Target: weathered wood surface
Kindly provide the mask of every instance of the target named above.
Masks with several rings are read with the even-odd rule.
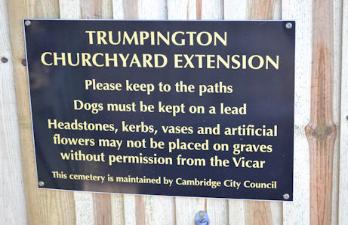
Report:
[[[342,45],[340,46],[342,50],[341,67],[341,78],[340,109],[340,150],[341,148],[339,160],[340,158],[339,171],[340,171],[339,182],[338,214],[338,224],[343,225],[348,224],[348,217],[347,213],[348,205],[348,162],[348,99],[348,5],[346,0],[343,5],[342,22]]]
[[[0,63],[0,114],[1,168],[0,207],[5,209],[0,211],[1,222],[11,225],[31,224],[36,225],[108,225],[158,225],[193,224],[194,214],[200,210],[207,210],[212,225],[282,225],[320,225],[347,225],[348,189],[347,145],[348,135],[348,105],[346,100],[348,96],[347,39],[348,3],[343,0],[242,0],[65,0],[0,0],[0,32],[2,39],[0,46],[0,59],[3,55],[9,59],[6,63]],[[22,18],[68,18],[72,19],[85,18],[142,19],[171,19],[175,20],[200,19],[204,20],[287,19],[296,21],[295,121],[294,184],[294,202],[268,202],[175,197],[146,196],[115,194],[96,194],[81,192],[71,192],[38,190],[35,170],[26,68],[23,62],[24,52]],[[9,190],[17,191],[15,196],[8,195]],[[24,182],[26,206],[25,211],[23,189]],[[5,177],[10,171],[14,176]],[[339,130],[334,124],[341,125]],[[14,117],[16,109],[18,118]],[[20,158],[26,159],[19,163]],[[15,83],[16,98],[14,94]]]
[[[291,203],[283,203],[283,225],[305,224],[309,224],[310,220],[309,209],[309,195],[310,191],[309,178],[309,151],[308,142],[305,133],[305,129],[310,117],[310,109],[308,105],[310,101],[310,92],[311,86],[310,82],[312,63],[312,47],[311,43],[312,39],[312,33],[310,32],[312,29],[312,1],[292,0],[282,0],[282,19],[291,19],[296,21],[296,33],[295,56],[295,122],[294,145],[294,201]]]
[[[73,194],[68,192],[59,192],[43,190],[37,190],[38,182],[36,176],[36,171],[34,157],[33,141],[30,111],[28,93],[28,82],[26,68],[23,64],[24,56],[23,27],[23,19],[28,17],[37,18],[58,18],[59,12],[58,1],[53,1],[19,0],[7,1],[9,15],[11,47],[12,47],[13,76],[15,80],[18,111],[18,116],[20,135],[18,138],[21,142],[21,149],[22,161],[24,183],[26,198],[26,204],[28,223],[33,225],[50,224],[64,224],[68,225],[75,224],[75,211]]]
[[[310,220],[310,224],[327,225],[331,224],[332,193],[333,165],[334,144],[336,137],[336,127],[333,121],[333,28],[333,1],[319,0],[313,2],[313,27],[312,52],[313,62],[312,67],[310,123],[306,126],[306,134],[309,142],[310,156]]]
[[[0,35],[1,39],[0,44],[0,147],[0,218],[2,224],[26,224],[26,216],[24,192],[20,153],[20,145],[18,137],[19,134],[18,123],[16,112],[15,88],[13,74],[13,59],[11,51],[10,41],[8,33],[10,25],[8,19],[8,15],[5,0],[0,0],[0,19],[1,23],[0,28]]]

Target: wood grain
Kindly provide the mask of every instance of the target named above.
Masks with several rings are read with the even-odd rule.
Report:
[[[342,33],[342,16],[343,0],[333,0],[333,58],[333,78],[332,76],[333,84],[333,122],[336,124],[340,125],[340,120],[341,80],[341,73]],[[340,130],[337,126],[336,133],[336,140],[334,144],[333,162],[332,195],[332,207],[331,209],[332,213],[331,220],[331,224],[334,225],[338,224],[338,214],[339,210],[338,206],[339,188],[339,178],[340,156]]]
[[[219,225],[223,225],[228,224],[228,201],[224,199],[215,199],[207,198],[206,201],[206,210],[208,214],[211,221],[211,224]],[[202,0],[201,19],[204,20],[220,20],[224,18],[223,1],[219,0]]]
[[[95,225],[107,225],[112,224],[112,211],[111,194],[107,194],[93,193],[93,209],[94,217],[93,215]],[[84,19],[95,19],[108,18],[112,17],[112,11],[111,2],[103,0],[98,0],[94,1],[85,1],[80,5],[81,9],[81,17]]]
[[[19,126],[20,130],[21,151],[23,160],[22,161],[26,199],[28,222],[30,224],[36,225],[40,224],[44,225],[48,224],[52,225],[59,224],[63,224],[70,225],[75,224],[74,202],[72,193],[38,189],[37,185],[36,168],[34,158],[34,152],[32,134],[30,108],[28,93],[28,83],[26,69],[22,63],[24,56],[24,46],[22,33],[23,23],[23,19],[27,17],[40,18],[58,18],[59,12],[58,1],[33,1],[14,0],[8,2],[8,11],[12,13],[9,14],[11,43],[13,58],[13,64],[15,76]]]
[[[347,2],[344,2],[343,7],[343,17],[342,27],[344,28],[342,32],[342,56],[341,60],[342,64],[341,77],[342,78],[341,82],[340,115],[341,113],[340,130],[340,168],[339,166],[340,173],[339,180],[340,178],[339,187],[339,199],[338,222],[339,225],[343,225],[348,224],[348,216],[347,212],[348,204],[348,163],[347,165],[348,159],[348,102],[348,63],[347,65],[348,57],[348,28],[347,30],[348,22],[348,6]]]
[[[0,156],[0,217],[3,224],[12,225],[27,224],[26,215],[25,202],[22,170],[20,153],[19,130],[17,115],[17,111],[15,91],[12,56],[10,43],[8,15],[5,0],[0,0],[0,35],[1,39],[0,46],[0,141],[1,145]]]
[[[139,196],[130,195],[126,194],[113,194],[111,199],[112,211],[112,225],[137,225],[137,212],[139,213],[139,210],[144,215],[144,204],[137,204],[136,200]],[[137,17],[138,11],[138,5],[137,0],[124,1],[122,0],[112,0],[112,7],[113,11],[112,13],[113,19],[120,19],[118,20],[127,19],[132,19]],[[140,221],[144,221],[144,216],[142,216]]]
[[[224,19],[227,20],[244,20],[248,19],[248,2],[246,1],[233,0],[229,1],[224,1]],[[232,224],[245,225],[246,221],[245,220],[245,208],[244,201],[235,199],[233,200],[228,200],[228,212],[229,224]]]
[[[254,201],[245,201],[245,225],[278,225],[282,224],[282,203],[272,202],[273,203],[268,202]],[[248,17],[253,20],[266,19],[272,19],[275,15],[280,14],[274,12],[276,7],[275,0],[251,0],[249,2],[248,13]]]
[[[308,138],[310,150],[310,186],[311,190],[310,197],[310,224],[327,225],[331,224],[332,195],[333,159],[334,146],[336,135],[336,128],[333,119],[333,91],[332,87],[333,71],[333,16],[333,4],[331,1],[319,0],[314,2],[313,7],[313,53],[311,99],[311,116],[310,121],[306,128],[306,134]]]
[[[112,224],[112,218],[111,203],[111,199],[110,194],[93,194],[94,212],[95,224],[98,225],[108,225]]]
[[[194,219],[194,215],[198,212],[202,210],[206,210],[205,203],[205,198],[195,198],[179,197],[175,197],[174,204],[174,210],[173,214],[174,224],[193,224]],[[198,1],[188,0],[176,0],[172,1],[168,1],[167,9],[168,11],[168,20],[185,20],[196,19],[197,13],[196,7]],[[198,7],[202,7],[199,4]],[[197,15],[200,16],[202,15]]]
[[[341,225],[348,224],[347,208],[348,186],[347,148],[348,124],[346,118],[348,110],[347,99],[348,95],[347,38],[348,5],[344,2],[342,15],[340,11],[343,0],[312,0],[308,1],[294,0],[250,0],[246,1],[228,0],[159,0],[153,1],[141,0],[50,0],[0,0],[1,36],[5,38],[6,28],[10,33],[11,51],[7,49],[6,39],[0,43],[0,57],[7,54],[9,61],[5,64],[0,64],[0,85],[10,83],[15,79],[18,123],[22,158],[30,159],[22,161],[27,212],[27,222],[24,215],[23,195],[17,194],[11,198],[11,205],[1,212],[1,222],[19,225],[27,223],[35,225],[56,224],[92,225],[107,224],[117,225],[182,224],[193,224],[194,213],[203,209],[207,210],[214,225],[231,224],[246,225],[283,224],[287,225],[328,224],[336,225],[336,220]],[[148,19],[264,19],[281,18],[296,20],[297,26],[296,48],[295,115],[294,202],[283,203],[283,211],[280,203],[233,200],[216,200],[200,198],[180,198],[113,194],[109,195],[65,192],[38,190],[34,159],[26,68],[22,63],[24,55],[22,31],[22,19],[26,17],[47,18],[81,18]],[[10,87],[6,85],[0,91],[0,121],[0,132],[12,126],[11,132],[0,133],[0,141],[3,145],[1,153],[1,170],[9,173],[17,170],[18,177],[9,181],[3,180],[9,185],[0,187],[1,200],[9,197],[2,194],[10,189],[21,188],[14,184],[20,182],[20,165],[13,163],[19,156],[16,152],[16,134],[13,101]],[[340,157],[337,156],[339,146],[335,143],[337,130],[334,124],[339,121],[339,108],[341,112]],[[340,158],[340,178],[339,201],[337,197],[338,178],[334,177],[338,174],[338,158]],[[7,3],[9,26],[3,26],[6,16],[3,11]],[[342,49],[343,53],[341,60],[340,33],[343,27]],[[310,119],[306,132],[310,147],[308,147],[304,129]],[[340,76],[340,64],[342,60],[342,76]],[[1,109],[5,103],[6,111]]]
[[[94,225],[95,223],[94,211],[93,196],[91,193],[85,192],[74,192],[74,196],[75,210],[76,219],[75,224],[78,225]],[[59,0],[60,18],[65,19],[81,19],[81,8],[80,4],[81,4],[80,0]]]
[[[137,196],[136,212],[137,220],[137,225],[151,225],[149,224],[160,225],[165,224],[170,225],[174,225],[175,221],[174,206],[174,197],[152,196],[147,195],[141,197]],[[152,19],[155,20],[165,20],[168,18],[167,7],[167,1],[163,0],[153,0],[151,3],[153,4],[148,4],[148,1],[144,0],[138,0],[138,11],[137,19],[141,19],[148,20]]]
[[[249,0],[249,17],[250,19],[259,20],[272,19],[274,12],[275,4],[275,0]]]
[[[308,105],[310,101],[310,89],[311,85],[310,81],[311,75],[312,49],[312,36],[311,32],[312,26],[312,1],[292,0],[282,0],[282,19],[287,20],[287,19],[296,21],[296,34],[295,57],[295,122],[294,145],[294,201],[292,202],[283,202],[283,221],[284,225],[303,224],[309,224],[309,191],[309,151],[307,139],[304,131],[310,117],[310,109]]]

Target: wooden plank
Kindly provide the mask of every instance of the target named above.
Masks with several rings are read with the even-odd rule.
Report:
[[[335,124],[340,124],[340,114],[341,78],[341,71],[342,31],[342,14],[343,0],[333,0],[333,54],[334,52],[333,59],[334,59],[333,63],[333,120]],[[339,172],[340,162],[339,158],[340,148],[340,131],[341,130],[337,129],[337,138],[334,145],[333,162],[332,197],[332,218],[331,225],[338,225],[338,215],[339,207],[338,209],[339,195]]]
[[[143,199],[141,196],[137,196],[128,194],[124,194],[124,220],[126,225],[140,225],[144,224],[144,216],[144,212],[145,210],[143,209],[144,205]]]
[[[75,211],[76,219],[76,225],[94,225],[95,218],[94,217],[94,212],[93,197],[91,193],[85,192],[74,192]],[[60,16],[60,18],[65,19],[77,19],[81,18],[81,15],[80,0],[59,0]]]
[[[0,43],[0,142],[1,144],[0,159],[1,183],[0,188],[0,217],[3,224],[12,225],[22,225],[27,224],[24,192],[22,170],[20,153],[19,130],[17,114],[14,79],[11,48],[9,37],[9,30],[8,15],[5,0],[0,0],[0,35],[2,39]]]
[[[247,225],[269,225],[273,224],[275,225],[282,224],[282,203],[278,202],[273,202],[251,201],[247,201],[245,204],[245,220]],[[279,6],[280,2],[275,0],[249,0],[248,14],[249,18],[254,20],[269,19],[273,19],[281,13],[275,10],[280,10]]]
[[[310,202],[311,209],[310,216],[310,224],[327,225],[331,224],[332,194],[333,160],[334,144],[336,137],[336,128],[333,119],[333,91],[332,87],[333,77],[333,56],[333,4],[331,1],[319,0],[313,2],[313,50],[312,54],[313,58],[312,69],[311,108],[311,116],[310,121],[306,128],[306,134],[309,142],[310,154],[310,183],[311,187]]]
[[[68,192],[63,192],[43,190],[38,190],[37,185],[36,168],[34,158],[34,152],[32,134],[31,118],[28,95],[28,85],[27,74],[23,63],[24,55],[24,48],[22,32],[23,28],[23,19],[26,17],[53,18],[57,18],[59,13],[58,1],[34,1],[14,0],[8,2],[8,11],[12,13],[9,15],[11,42],[13,57],[13,65],[15,77],[17,102],[18,108],[18,118],[19,122],[22,158],[22,163],[23,169],[27,208],[28,224],[68,224],[66,225],[75,224],[75,219],[73,195]]]
[[[124,14],[123,10],[124,12],[123,0],[113,0],[112,3],[112,7],[113,19],[115,19],[120,20],[124,18]]]
[[[101,4],[102,14],[102,18],[107,19],[112,19],[113,17],[113,4],[112,0],[102,0]]]
[[[77,19],[81,18],[80,1],[81,0],[59,0],[59,4],[60,18],[65,19]]]
[[[137,204],[136,199],[142,198],[134,195],[122,194],[114,194],[111,196],[112,218],[112,225],[137,225],[137,212],[139,212],[139,207],[141,212],[144,212],[143,208],[143,204],[141,201],[137,211],[136,204]],[[127,19],[132,19],[137,17],[137,0],[131,0],[127,1],[119,0],[112,0],[112,9],[113,9],[112,13],[113,19],[120,19],[118,20]]]
[[[220,20],[224,18],[223,2],[222,0],[202,0],[201,5],[201,19],[204,20]]]
[[[163,0],[152,0],[150,5],[148,0],[138,0],[138,17],[137,19],[149,20],[153,19],[155,20],[159,20],[159,19],[163,20],[167,19],[167,9],[166,11],[167,5],[167,1]]]
[[[163,196],[147,196],[143,199],[145,199],[145,224],[148,225],[164,225],[162,224],[171,225],[175,225],[175,210],[174,199],[173,197]]]
[[[112,221],[111,225],[125,225],[125,216],[124,196],[121,194],[113,194],[111,197],[111,203]]]
[[[257,20],[273,19],[275,4],[275,0],[250,0],[249,3],[249,15],[250,19]]]
[[[309,113],[310,115],[308,104],[310,101],[310,85],[311,65],[312,57],[311,53],[312,49],[311,41],[312,17],[312,1],[292,0],[282,0],[282,20],[290,19],[296,21],[296,35],[295,58],[295,122],[294,145],[294,202],[283,202],[283,217],[284,225],[302,224],[304,225],[309,224],[309,191],[309,154],[308,143],[305,134],[304,129],[309,119]]]
[[[244,20],[248,19],[248,5],[247,1],[232,0],[230,1],[224,1],[224,19],[227,20]],[[232,224],[245,225],[245,219],[244,217],[246,212],[245,211],[244,201],[242,200],[229,200],[228,203],[228,212],[229,224]]]
[[[135,225],[137,224],[136,217],[136,198],[140,198],[133,195],[124,194],[126,195],[117,194],[113,194],[111,200],[113,216],[112,219],[112,224],[115,225],[125,225],[123,224]],[[124,1],[122,0],[113,0],[112,4],[113,12],[113,19],[132,19],[137,17],[137,0]],[[142,203],[139,207],[142,209],[143,205]]]
[[[100,194],[93,194],[94,212],[94,223],[97,225],[107,225],[112,223],[112,219],[111,202],[111,198],[110,194],[102,194],[98,193]]]
[[[125,14],[127,19],[136,19],[138,16],[138,1],[136,0],[130,0],[128,1],[124,1],[123,5],[123,9],[124,13]]]
[[[94,220],[94,224],[98,225],[111,224],[113,220],[112,211],[111,194],[107,194],[93,193],[93,206]],[[98,0],[96,1],[85,1],[80,5],[81,9],[81,17],[84,19],[91,19],[110,18],[112,15],[111,8],[111,3],[107,1],[103,0]],[[110,9],[106,9],[106,7],[110,7]]]
[[[173,0],[167,2],[168,18],[168,20],[191,20],[196,19],[196,1],[192,0]]]
[[[227,20],[244,20],[248,19],[248,3],[247,1],[231,0],[229,1],[224,1],[224,19]]]
[[[339,196],[338,221],[338,225],[344,225],[348,224],[348,216],[347,212],[348,204],[348,163],[347,165],[348,159],[348,121],[348,64],[347,65],[348,57],[348,28],[347,30],[348,22],[348,5],[346,0],[343,5],[343,9],[342,18],[343,18],[342,25],[343,28],[342,33],[342,56],[341,63],[342,61],[341,80],[341,105],[340,112],[341,116],[340,125],[340,157]]]
[[[198,211],[205,210],[205,200],[202,198],[197,198],[175,197],[175,218],[176,224],[184,224],[189,221],[193,221],[195,215]],[[196,13],[196,2],[191,0],[178,0],[174,1],[169,1],[167,6],[168,10],[168,20],[180,20],[195,19],[197,14]],[[180,207],[184,205],[186,207]]]
[[[205,200],[206,199],[202,198],[175,197],[174,207],[175,213],[174,211],[175,219],[175,224],[192,224],[194,220],[194,217],[196,213],[202,210],[206,210],[205,204]],[[168,1],[167,9],[168,11],[168,20],[185,20],[196,19],[197,12],[196,9],[196,1],[190,0],[176,0],[172,1]]]
[[[89,193],[83,192],[74,192],[75,212],[76,216],[76,220],[75,224],[78,225],[94,225],[95,223],[94,208],[93,199],[93,195]]]
[[[218,225],[223,225],[228,224],[228,202],[227,200],[219,199],[213,199],[209,198],[207,199],[206,200],[206,210],[209,216],[211,223],[211,224]],[[202,0],[201,7],[201,16],[202,20],[220,20],[224,18],[223,11],[224,13],[223,6],[223,1],[219,0]]]
[[[144,197],[137,196],[136,199],[137,203],[136,207],[137,225],[141,224],[142,225],[154,224],[157,225],[164,224],[173,225],[175,224],[174,207],[174,197],[154,196],[142,196]],[[143,19],[147,20],[151,19],[156,20],[163,20],[167,19],[167,1],[163,0],[153,0],[150,5],[149,2],[145,0],[138,0],[138,19]]]

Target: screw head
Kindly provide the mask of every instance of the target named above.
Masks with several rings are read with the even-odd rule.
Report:
[[[38,184],[41,188],[42,187],[46,184],[42,181],[39,181]]]
[[[288,200],[290,197],[291,196],[287,193],[286,192],[283,196],[283,199]]]
[[[21,63],[23,66],[27,66],[27,64],[26,59],[22,59],[21,62]]]
[[[195,225],[209,225],[209,219],[208,214],[204,211],[200,211],[196,213],[195,218]]]
[[[8,58],[4,57],[1,57],[1,62],[3,63],[7,63],[8,62]]]
[[[292,24],[291,22],[287,22],[285,26],[287,29],[291,29],[293,25]]]
[[[30,26],[31,25],[31,21],[30,20],[27,20],[23,23],[27,26]]]

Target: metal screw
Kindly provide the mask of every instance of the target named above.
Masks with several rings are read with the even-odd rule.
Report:
[[[291,22],[287,22],[285,26],[287,29],[291,29],[293,25],[292,24]]]
[[[8,58],[4,57],[1,57],[1,62],[3,63],[7,63],[8,62]]]
[[[26,59],[22,59],[21,63],[23,66],[27,66]]]
[[[209,225],[209,219],[208,214],[204,211],[200,211],[196,213],[195,218],[195,225]]]
[[[31,21],[30,20],[26,20],[25,23],[26,26],[30,26],[31,25]]]
[[[38,184],[41,188],[42,187],[46,184],[42,181],[39,181]]]
[[[283,196],[284,199],[287,200],[291,197],[290,196],[288,193],[285,193]]]

